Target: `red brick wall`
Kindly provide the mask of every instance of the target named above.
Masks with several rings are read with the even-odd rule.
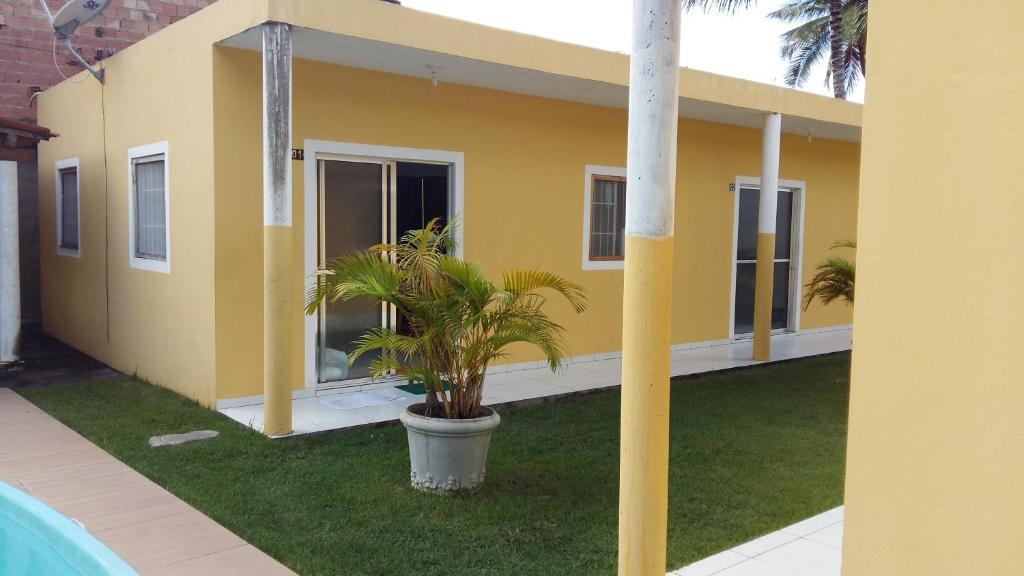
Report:
[[[63,79],[54,64],[53,35],[38,0],[0,0],[0,116],[34,122],[36,118],[36,110],[30,100],[33,92],[46,89]],[[215,0],[113,0],[104,13],[77,31],[73,39],[73,45],[91,65],[210,4]],[[79,64],[67,52],[63,42],[57,42],[56,60],[64,74],[69,77],[80,70]],[[55,13],[67,0],[48,0],[51,12]]]

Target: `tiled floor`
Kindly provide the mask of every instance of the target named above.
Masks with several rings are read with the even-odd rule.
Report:
[[[844,507],[838,507],[733,548],[714,555],[670,573],[670,576],[839,576],[841,566]]]
[[[546,368],[530,368],[488,374],[485,388],[484,403],[490,405],[563,395],[582,391],[611,387],[620,385],[621,359],[613,359],[578,361],[569,365],[561,373],[553,374]],[[423,397],[388,388],[396,393],[384,397],[374,390],[327,394],[293,400],[293,420],[294,434],[303,434],[396,420],[407,405],[423,401]],[[689,375],[751,365],[752,343],[748,340],[714,345],[700,345],[671,352],[671,376]],[[847,327],[828,331],[777,336],[773,338],[773,360],[777,361],[847,350],[851,347],[851,329]],[[263,412],[262,403],[245,406],[224,408],[219,411],[237,421],[258,430],[262,430]],[[347,408],[332,407],[343,394]]]
[[[0,438],[17,440],[0,443],[0,480],[23,490],[79,523],[138,571],[141,576],[240,576],[244,575],[295,576],[293,572],[176,497],[161,488],[43,412],[11,390],[0,388]]]

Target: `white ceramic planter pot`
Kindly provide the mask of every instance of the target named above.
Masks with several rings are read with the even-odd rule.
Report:
[[[500,423],[500,416],[489,408],[483,407],[484,416],[475,419],[459,420],[426,417],[416,412],[423,410],[423,404],[409,406],[399,418],[407,429],[411,464],[411,484],[418,490],[441,494],[450,494],[474,489],[483,483],[486,473],[486,461],[492,433]]]

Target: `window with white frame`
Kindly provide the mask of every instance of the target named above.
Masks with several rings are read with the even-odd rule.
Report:
[[[169,272],[170,253],[169,238],[169,219],[167,151],[166,143],[159,143],[131,149],[129,153],[130,161],[130,195],[129,199],[130,213],[130,227],[129,234],[130,262],[133,267],[142,269],[165,272]]]
[[[80,257],[79,178],[79,158],[72,158],[57,162],[55,168],[56,216],[57,252],[62,255],[76,257]]]
[[[626,185],[625,170],[621,168],[594,166],[587,166],[586,174],[584,217],[584,248],[583,263],[585,269],[608,269],[621,268],[624,259],[625,247],[625,227]]]

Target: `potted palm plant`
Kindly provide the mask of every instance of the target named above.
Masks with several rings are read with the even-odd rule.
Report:
[[[506,355],[512,343],[526,343],[539,349],[554,372],[565,357],[564,329],[546,314],[547,292],[563,296],[578,314],[586,309],[583,288],[558,275],[537,270],[504,272],[499,282],[491,282],[477,264],[453,256],[452,224],[441,229],[435,219],[423,229],[407,232],[397,244],[383,244],[336,260],[318,272],[307,300],[307,314],[312,314],[325,302],[369,297],[394,306],[402,320],[402,329],[374,328],[358,338],[349,357],[350,363],[369,351],[378,352],[369,369],[376,378],[396,371],[425,386],[426,402],[409,406],[400,417],[408,432],[412,485],[419,490],[445,494],[474,489],[483,482],[491,434],[501,421],[497,412],[482,404],[485,377],[490,363]]]

